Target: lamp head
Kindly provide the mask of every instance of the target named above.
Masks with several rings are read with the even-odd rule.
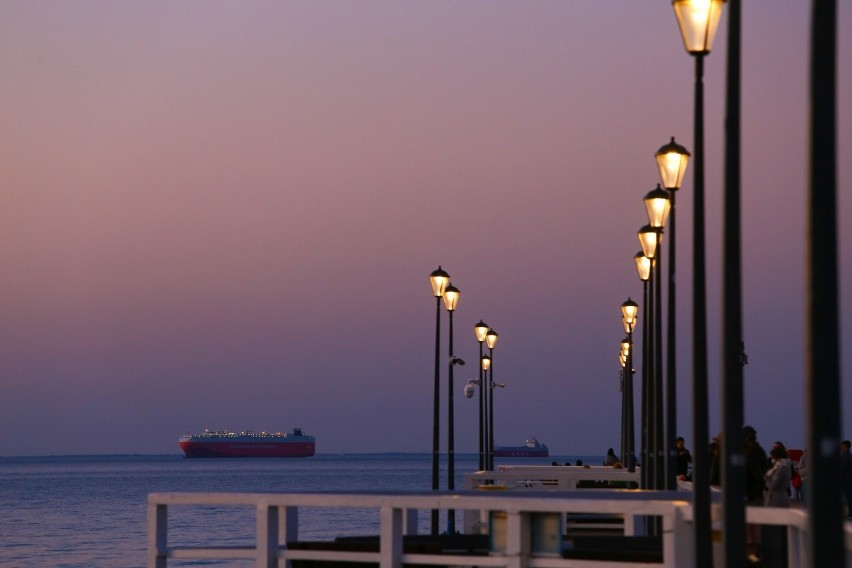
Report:
[[[655,258],[658,243],[662,242],[662,229],[658,227],[653,227],[650,225],[644,225],[638,232],[638,236],[643,252],[644,256],[651,260]]]
[[[674,9],[685,48],[691,55],[705,55],[710,53],[717,30],[725,0],[673,0],[672,4]]]
[[[665,225],[670,212],[671,202],[668,192],[663,189],[659,183],[654,189],[647,193],[643,199],[645,205],[649,223],[653,227],[663,228]]]
[[[499,335],[491,328],[486,335],[485,339],[489,349],[493,349],[497,342]]]
[[[634,260],[636,265],[640,280],[644,282],[648,281],[650,277],[651,265],[651,259],[645,256],[643,252],[641,251],[634,256]]]
[[[481,366],[482,370],[486,371],[490,369],[491,363],[491,357],[487,355],[483,355],[481,359]]]
[[[450,277],[448,273],[443,270],[439,264],[438,268],[430,274],[430,282],[434,297],[442,297],[446,288],[450,281]]]
[[[442,296],[444,304],[446,309],[451,312],[456,310],[459,297],[459,291],[453,284],[448,284],[445,289]]]
[[[477,341],[481,343],[486,340],[486,335],[488,331],[489,327],[484,321],[480,320],[474,327],[475,336]]]
[[[621,307],[623,318],[630,323],[634,323],[637,317],[639,307],[637,303],[628,297],[628,300],[623,303]]]
[[[686,148],[676,143],[673,136],[670,143],[663,146],[656,152],[655,157],[658,167],[663,187],[668,190],[676,190],[680,188],[683,180],[690,155]]]

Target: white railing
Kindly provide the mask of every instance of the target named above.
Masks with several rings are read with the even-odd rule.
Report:
[[[551,492],[457,492],[440,492],[380,494],[311,493],[303,494],[210,493],[151,493],[148,499],[148,568],[166,568],[168,559],[253,559],[258,568],[289,567],[297,560],[318,560],[330,562],[372,562],[383,568],[398,568],[406,564],[469,567],[544,568],[616,566],[625,567],[632,563],[583,560],[561,557],[564,513],[615,514],[626,517],[657,516],[662,518],[662,563],[654,566],[674,567],[690,565],[692,551],[691,508],[681,492],[610,491],[604,492],[567,492],[557,495]],[[485,511],[491,512],[491,551],[479,555],[406,553],[403,548],[403,536],[417,534],[417,512],[431,509]],[[168,538],[168,512],[170,507],[192,505],[227,507],[254,507],[256,511],[256,534],[254,544],[249,546],[212,546],[197,547],[172,545]],[[378,551],[305,550],[287,545],[299,541],[299,508],[340,508],[378,510],[380,519]],[[632,565],[647,565],[646,560]]]

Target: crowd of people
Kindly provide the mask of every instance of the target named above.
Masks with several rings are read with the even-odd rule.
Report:
[[[788,450],[780,440],[773,443],[768,455],[758,441],[756,430],[751,426],[745,426],[742,430],[742,437],[746,479],[745,488],[747,504],[753,506],[789,507],[793,500],[803,501],[807,493],[808,473],[808,462],[807,451]],[[750,559],[756,560],[760,557],[786,548],[783,527],[762,527],[749,524],[747,538]],[[843,501],[847,520],[852,520],[852,457],[850,440],[844,440],[839,447],[840,469],[843,491],[840,497]],[[708,447],[710,458],[709,480],[711,485],[721,486],[721,435],[712,440]],[[691,453],[684,447],[684,438],[677,438],[676,444],[678,477],[682,480],[690,480]]]

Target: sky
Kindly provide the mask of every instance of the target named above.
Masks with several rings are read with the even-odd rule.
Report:
[[[477,452],[478,406],[461,394],[467,380],[477,376],[474,324],[483,319],[501,336],[494,352],[494,380],[508,384],[495,395],[495,444],[515,446],[534,434],[559,455],[602,455],[620,444],[619,341],[623,338],[620,304],[643,295],[632,257],[640,249],[636,231],[647,222],[641,198],[659,182],[653,153],[672,138],[693,149],[694,62],[683,47],[670,1],[373,0],[120,2],[3,0],[0,14],[0,456],[179,452],[177,440],[183,432],[213,429],[285,431],[297,426],[317,437],[317,452],[431,452],[436,307],[427,276],[441,264],[461,293],[454,321],[454,352],[468,363],[455,371],[455,451]],[[742,156],[743,329],[749,363],[745,368],[745,418],[765,445],[804,446],[805,312],[809,3],[798,0],[743,1]],[[707,272],[711,434],[721,430],[720,397],[724,91],[728,13],[705,65]],[[838,100],[842,406],[844,438],[852,437],[852,294],[852,4],[838,1]],[[677,432],[691,441],[692,170],[677,197]],[[441,313],[441,452],[447,451],[447,313]]]

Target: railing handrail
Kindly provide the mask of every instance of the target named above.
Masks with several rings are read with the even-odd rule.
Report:
[[[382,568],[397,568],[404,563],[467,566],[517,567],[521,566],[559,568],[577,565],[575,559],[537,556],[530,550],[531,520],[536,513],[559,513],[560,524],[565,513],[621,514],[624,518],[625,534],[633,534],[636,520],[644,516],[661,516],[662,522],[663,567],[690,565],[694,540],[690,491],[610,490],[603,492],[581,490],[558,493],[544,491],[492,492],[475,491],[375,492],[235,493],[173,492],[151,493],[148,497],[148,568],[166,568],[168,559],[193,559],[254,558],[258,568],[273,568],[297,559],[325,560],[331,562],[376,562]],[[482,513],[499,512],[505,515],[505,548],[502,553],[485,556],[406,554],[403,549],[403,535],[417,535],[418,511],[450,509]],[[298,542],[299,507],[377,509],[380,513],[379,552],[288,549],[288,543]],[[168,540],[168,507],[185,506],[251,506],[256,508],[256,538],[253,546],[214,546],[200,547],[170,546]],[[789,566],[807,566],[808,511],[798,508],[746,507],[748,523],[786,526],[788,531]],[[852,523],[846,523],[847,561],[852,561]],[[606,566],[606,562],[584,560],[583,566]],[[619,562],[619,566],[628,566],[630,562]]]

